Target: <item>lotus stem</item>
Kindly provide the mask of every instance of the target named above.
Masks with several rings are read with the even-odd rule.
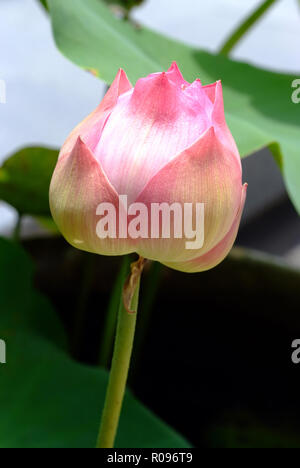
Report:
[[[140,280],[145,261],[141,256],[139,260],[131,265],[131,273],[127,281],[124,286],[123,295],[123,301],[120,301],[120,307],[118,321],[117,332],[111,369],[105,404],[102,417],[96,448],[114,448],[123,403],[133,347],[136,326],[139,292]]]

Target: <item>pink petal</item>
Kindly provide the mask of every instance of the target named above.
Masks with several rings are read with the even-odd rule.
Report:
[[[236,161],[234,155],[228,151],[216,137],[214,129],[210,128],[197,142],[169,163],[154,176],[140,195],[137,201],[146,204],[150,213],[150,203],[165,203],[171,204],[175,202],[186,203],[205,203],[205,237],[203,247],[199,250],[186,250],[185,245],[186,239],[140,239],[138,245],[138,253],[144,257],[160,261],[164,263],[186,261],[207,253],[221,241],[229,230],[240,207],[242,186],[240,165]]]
[[[93,152],[98,142],[107,119],[117,102],[119,96],[133,88],[127,77],[126,73],[121,68],[117,73],[116,77],[108,91],[99,105],[91,114],[72,131],[62,148],[60,153],[60,157],[70,153],[75,145],[79,135]]]
[[[188,82],[184,80],[183,76],[176,62],[174,61],[169,69],[167,73],[167,75],[170,81],[179,86],[187,87],[189,84]]]
[[[95,151],[95,156],[101,163],[106,174],[118,193],[128,195],[129,203],[133,202],[152,177],[170,161],[200,138],[203,133],[211,126],[211,114],[213,105],[203,90],[200,83],[192,85],[196,89],[183,88],[176,83],[182,79],[178,76],[179,71],[174,67],[170,72],[150,75],[146,78],[139,79],[133,90],[120,97],[105,126],[99,143]],[[177,78],[173,82],[173,74]]]
[[[225,117],[224,109],[224,105],[222,85],[221,81],[217,81],[216,83],[203,87],[203,89],[213,104],[214,104],[212,114],[212,122],[216,130],[216,134],[220,140],[228,149],[234,153],[237,160],[241,166],[241,161],[239,153],[234,139],[227,125]]]
[[[215,247],[205,254],[193,260],[185,262],[177,263],[169,262],[164,264],[173,269],[189,273],[193,273],[205,271],[213,268],[223,261],[230,251],[235,241],[239,227],[242,214],[246,198],[247,185],[246,183],[243,187],[240,207],[238,212],[232,225],[228,232],[225,236]]]
[[[59,229],[70,244],[79,249],[104,255],[122,255],[133,251],[126,239],[100,239],[96,233],[96,227],[100,217],[96,215],[97,208],[100,203],[111,203],[116,208],[117,220],[119,212],[118,208],[119,202],[118,196],[108,180],[101,167],[87,146],[79,137],[70,155],[66,155],[59,160],[53,176],[50,188],[50,206],[53,217]]]

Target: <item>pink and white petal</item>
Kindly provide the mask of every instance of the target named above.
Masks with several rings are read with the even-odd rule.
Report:
[[[239,227],[242,214],[246,198],[247,184],[244,184],[242,192],[242,196],[240,208],[234,221],[230,229],[223,239],[218,243],[215,247],[205,254],[193,260],[185,262],[177,263],[173,262],[165,263],[165,265],[173,269],[188,273],[193,273],[202,272],[213,268],[223,261],[226,257],[232,248],[236,238]]]
[[[213,104],[212,119],[212,124],[215,126],[216,134],[222,143],[233,152],[239,164],[241,165],[241,161],[240,157],[239,152],[234,139],[227,125],[225,117],[224,108],[224,103],[222,85],[221,81],[217,81],[216,83],[203,87],[203,89]]]
[[[206,121],[212,124],[212,114],[214,106],[201,83],[200,79],[196,79],[193,83],[189,85],[184,89],[184,93],[187,99],[193,100],[195,104],[194,104],[197,111],[201,116],[205,116]]]
[[[193,203],[193,217],[195,221],[195,203],[204,203],[204,246],[198,250],[186,250],[186,238],[180,239],[139,239],[137,250],[139,254],[147,258],[157,260],[163,263],[172,262],[183,262],[207,253],[221,241],[232,225],[240,206],[242,186],[240,167],[235,158],[216,138],[214,128],[210,128],[196,143],[182,153],[169,163],[154,176],[136,200],[147,205],[149,214],[151,212],[151,203],[181,203],[182,208],[184,203]]]
[[[186,95],[183,89],[172,82],[168,77],[168,73],[160,73],[151,75],[138,81],[133,91],[121,96],[112,112],[104,129],[98,145],[94,153],[96,158],[100,161],[105,172],[118,193],[128,195],[128,200],[131,204],[153,176],[166,164],[191,145],[211,126],[211,121],[203,110],[198,100]]]
[[[204,90],[207,96],[208,96],[212,103],[213,104],[215,103],[216,95],[216,87],[218,82],[216,82],[205,86],[203,86],[203,90]]]
[[[188,84],[191,84],[184,80],[183,76],[176,62],[177,61],[174,61],[169,69],[168,68],[167,75],[170,80],[171,81],[178,86],[183,87],[181,86],[186,87],[190,85]]]
[[[109,116],[117,102],[119,96],[133,88],[127,77],[126,73],[120,68],[112,84],[98,107],[75,128],[68,137],[61,150],[60,157],[70,154],[79,136],[93,152],[100,138],[104,126]]]
[[[50,206],[52,215],[59,229],[68,242],[75,247],[82,250],[103,255],[122,255],[132,251],[127,239],[100,239],[97,234],[96,228],[101,216],[96,215],[99,203],[110,203],[116,208],[117,220],[119,215],[119,200],[118,195],[108,180],[100,165],[84,142],[79,137],[70,155],[66,155],[59,160],[52,179],[50,189]]]

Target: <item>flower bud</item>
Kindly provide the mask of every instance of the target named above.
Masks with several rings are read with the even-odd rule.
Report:
[[[120,255],[135,252],[144,257],[158,261],[172,268],[187,272],[203,271],[215,266],[223,260],[230,250],[236,237],[245,201],[247,185],[242,186],[242,172],[240,158],[236,145],[225,121],[221,81],[204,87],[198,79],[192,85],[184,80],[177,66],[175,62],[167,72],[157,73],[139,79],[133,88],[124,71],[119,71],[112,85],[98,108],[71,133],[61,150],[59,160],[50,186],[50,205],[54,220],[69,243],[80,249],[104,255]]]

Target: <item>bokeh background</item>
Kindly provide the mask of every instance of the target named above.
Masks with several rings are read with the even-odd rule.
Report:
[[[135,354],[129,382],[134,394],[140,401],[197,447],[300,447],[299,404],[300,367],[291,362],[292,341],[300,337],[300,219],[286,192],[281,173],[269,151],[264,150],[243,159],[244,179],[249,185],[246,207],[236,247],[226,261],[209,273],[189,276],[154,265],[145,272]],[[108,375],[96,366],[112,288],[122,260],[91,256],[74,250],[60,237],[53,236],[34,219],[24,215],[22,222],[22,243],[33,264],[20,249],[0,238],[0,337],[7,337],[12,353],[0,385],[0,402],[3,420],[0,424],[0,446],[91,446],[94,441]],[[0,79],[6,81],[6,104],[0,104],[0,163],[20,148],[35,145],[59,148],[72,128],[97,106],[105,90],[104,84],[63,57],[56,49],[48,16],[36,0],[0,0]],[[132,11],[132,19],[167,35],[216,53],[230,33],[262,0],[213,0],[206,2],[191,0],[146,0],[143,4]],[[296,0],[279,0],[239,43],[231,57],[266,69],[289,73],[300,79],[300,7]],[[186,447],[190,444],[163,427],[132,397],[127,397],[118,446],[158,446]],[[17,212],[0,200],[0,236],[10,238],[15,228]],[[25,334],[24,342],[18,335],[28,328],[32,331],[33,324],[39,339],[47,337],[53,346],[43,341],[43,345]],[[67,342],[64,353],[51,342]],[[45,303],[36,295],[41,293],[48,297]],[[32,276],[38,293],[32,291]]]

